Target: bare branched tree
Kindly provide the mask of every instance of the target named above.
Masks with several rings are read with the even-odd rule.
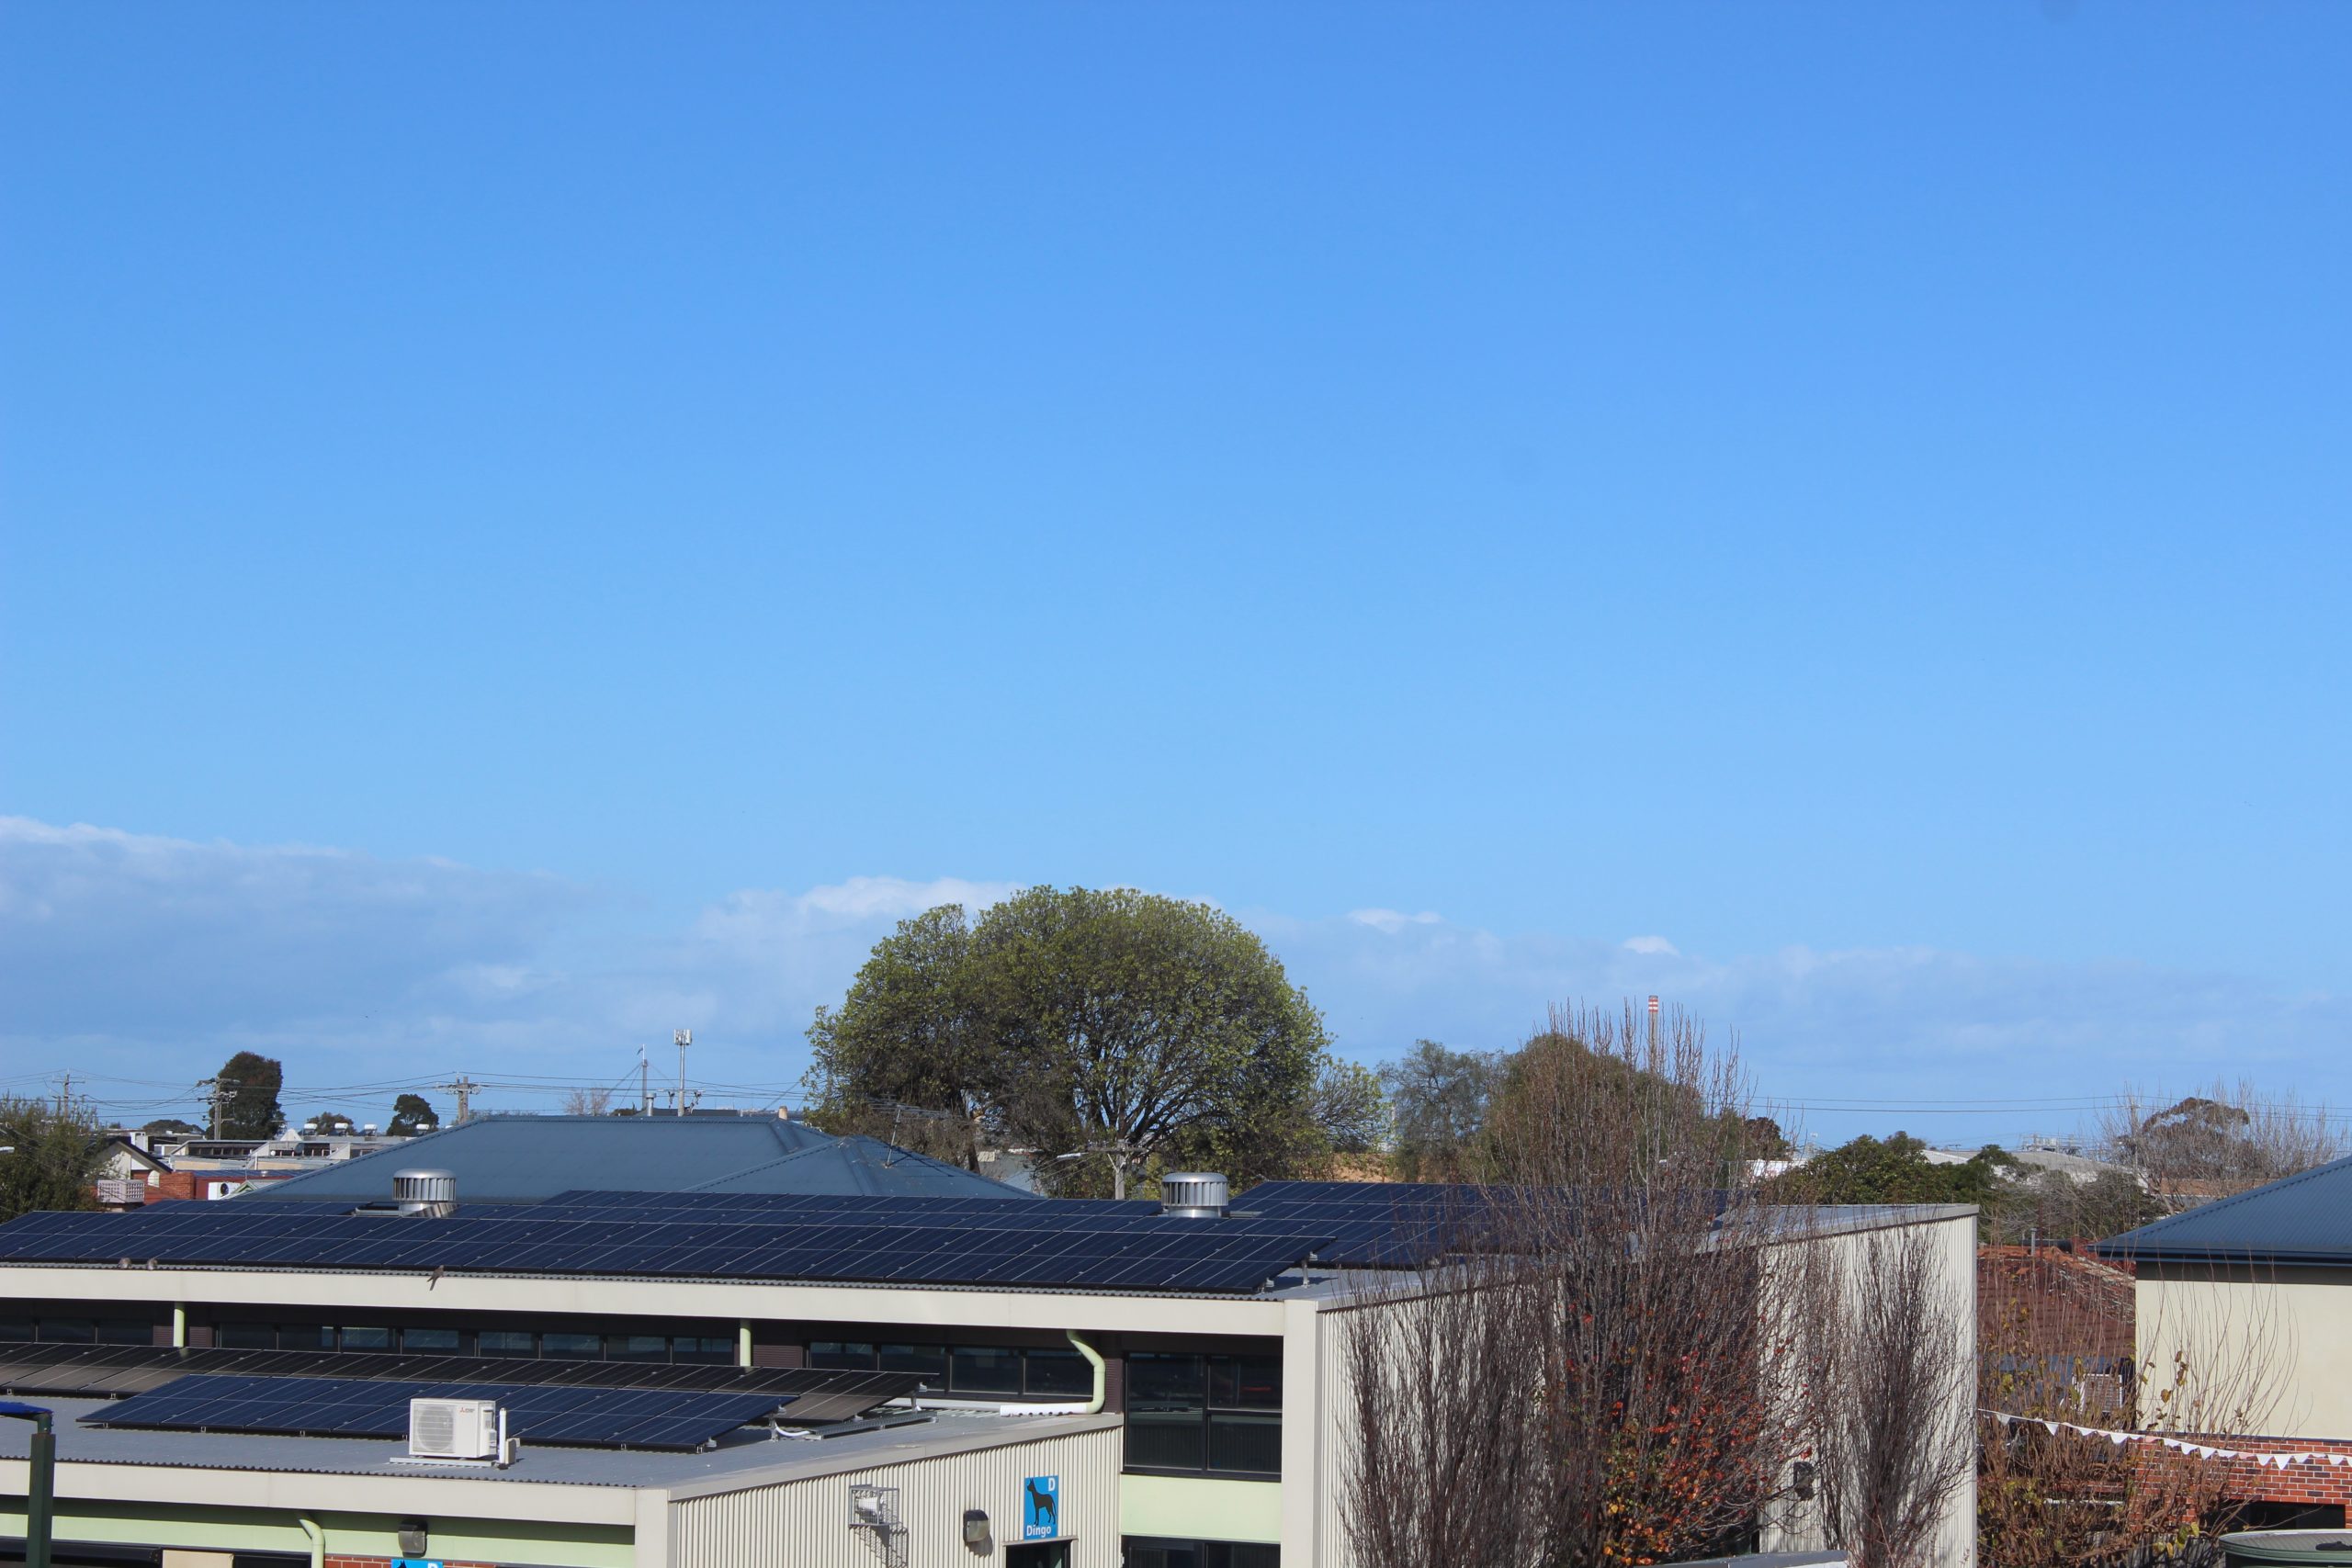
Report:
[[[1730,1053],[1711,1053],[1696,1022],[1679,1015],[1653,1024],[1623,1014],[1562,1013],[1514,1059],[1490,1117],[1490,1159],[1500,1184],[1471,1190],[1460,1212],[1441,1217],[1454,1248],[1446,1258],[1369,1292],[1350,1319],[1347,1360],[1355,1403],[1345,1482],[1358,1559],[1410,1568],[1463,1562],[1569,1568],[1668,1561],[1747,1542],[1804,1451],[1802,1271],[1772,1268],[1767,1252],[1790,1238],[1754,1205],[1747,1179],[1747,1084]]]
[[[1817,1507],[1828,1539],[1848,1551],[1857,1568],[1919,1568],[1932,1560],[1939,1528],[1964,1487],[1974,1461],[1975,1325],[1961,1295],[1938,1274],[1935,1236],[1913,1229],[1870,1232],[1849,1246],[1825,1237],[1805,1249],[1809,1295],[1829,1307],[1807,1318],[1808,1327],[1834,1337],[1812,1349],[1806,1383],[1816,1452]]]
[[[564,1114],[572,1115],[604,1115],[609,1111],[614,1092],[608,1088],[588,1089],[576,1088],[567,1091],[562,1101]]]
[[[2352,1152],[2344,1131],[2317,1109],[2303,1106],[2293,1093],[2264,1094],[2248,1079],[2233,1085],[2218,1081],[2206,1091],[2163,1105],[2139,1089],[2128,1088],[2102,1120],[2100,1134],[2109,1157],[2131,1168],[2165,1208],[2185,1209],[2309,1169]]]
[[[2210,1288],[2260,1282],[2241,1269],[2140,1295],[2140,1307],[2154,1314],[2119,1335],[2114,1314],[2129,1308],[2098,1292],[2066,1289],[2010,1297],[1982,1323],[1978,1404],[1987,1414],[1980,1426],[1978,1513],[1980,1560],[2007,1568],[2078,1568],[2085,1563],[2166,1562],[2196,1557],[2233,1525],[2244,1505],[2230,1462],[2142,1442],[2119,1443],[2075,1428],[2222,1443],[2233,1436],[2276,1429],[2294,1359],[2290,1328],[2279,1316],[2272,1291]],[[2120,1341],[2137,1348],[2120,1355],[2099,1353]]]

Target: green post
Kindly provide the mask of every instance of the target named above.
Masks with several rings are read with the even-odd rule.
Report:
[[[0,1416],[29,1420],[35,1427],[29,1444],[27,1501],[26,1568],[51,1568],[51,1524],[53,1505],[55,1439],[52,1413],[46,1408],[0,1400]]]
[[[50,1416],[44,1413],[38,1420],[30,1440],[27,1523],[27,1568],[51,1568],[54,1478],[55,1436]]]

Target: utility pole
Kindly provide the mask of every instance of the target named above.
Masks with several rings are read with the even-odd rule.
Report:
[[[685,1059],[686,1049],[692,1043],[692,1030],[684,1028],[674,1031],[673,1039],[678,1051],[678,1085],[676,1094],[676,1113],[684,1118],[688,1107],[686,1093]]]
[[[217,1141],[220,1136],[220,1122],[226,1104],[243,1086],[239,1080],[217,1077],[200,1082],[198,1088],[209,1091],[209,1117],[208,1135]]]
[[[469,1118],[469,1095],[483,1086],[470,1080],[467,1075],[460,1073],[453,1081],[435,1086],[439,1090],[448,1092],[455,1096],[456,1111],[456,1125],[463,1125]]]
[[[62,1121],[70,1116],[71,1103],[71,1074],[69,1070],[62,1075],[58,1102],[57,1118]]]

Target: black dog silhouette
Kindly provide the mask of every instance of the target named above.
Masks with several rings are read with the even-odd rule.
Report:
[[[1049,1529],[1057,1528],[1056,1493],[1041,1488],[1036,1480],[1033,1478],[1024,1483],[1033,1520]]]

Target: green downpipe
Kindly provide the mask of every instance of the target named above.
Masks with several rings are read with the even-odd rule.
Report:
[[[324,1568],[325,1555],[325,1537],[322,1528],[313,1519],[307,1517],[299,1517],[296,1522],[310,1542],[311,1568]]]
[[[186,1348],[187,1342],[187,1309],[185,1303],[175,1303],[173,1307],[171,1345],[175,1348]]]
[[[1066,1330],[1066,1337],[1091,1366],[1093,1376],[1093,1390],[1091,1398],[1086,1408],[1085,1414],[1100,1414],[1106,1401],[1107,1388],[1107,1367],[1102,1357],[1073,1330]]]

